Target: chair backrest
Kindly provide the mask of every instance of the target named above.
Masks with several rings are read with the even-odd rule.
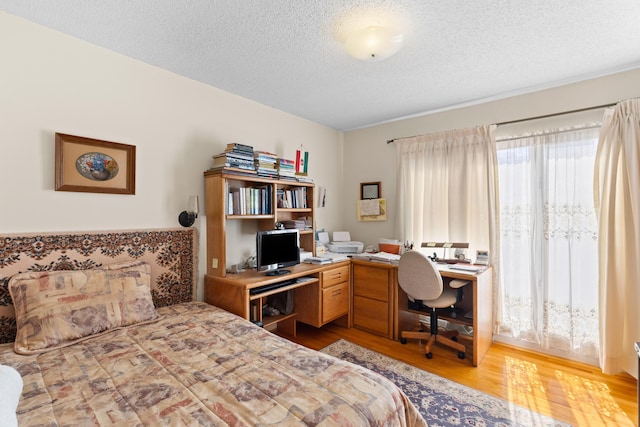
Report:
[[[443,293],[443,282],[442,277],[434,263],[424,253],[417,251],[407,251],[400,258],[398,268],[398,282],[402,289],[411,297],[418,300],[432,300],[437,298]]]

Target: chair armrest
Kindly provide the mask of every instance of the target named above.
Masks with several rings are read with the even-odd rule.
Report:
[[[453,279],[448,283],[449,287],[453,289],[457,289],[467,285],[472,282],[465,280],[457,279]]]

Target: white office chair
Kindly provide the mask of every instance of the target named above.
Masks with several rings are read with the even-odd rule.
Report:
[[[430,315],[430,332],[418,331],[401,331],[400,343],[406,344],[407,338],[422,339],[428,340],[425,349],[425,354],[428,359],[432,358],[431,349],[434,343],[438,342],[458,350],[458,358],[465,359],[465,346],[457,341],[458,331],[438,331],[438,310],[453,307],[461,298],[461,288],[471,282],[455,279],[450,281],[448,285],[444,285],[442,277],[435,264],[424,254],[418,251],[408,251],[401,256],[398,269],[398,281],[400,286],[407,294],[409,301],[409,309],[413,311],[425,312]]]

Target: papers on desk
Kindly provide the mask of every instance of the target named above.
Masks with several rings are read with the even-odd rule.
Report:
[[[325,252],[322,256],[328,257],[331,258],[334,263],[350,260],[348,254],[344,253]]]
[[[448,268],[451,269],[455,270],[459,270],[471,273],[478,273],[485,270],[488,267],[484,266],[475,265],[459,263],[457,264],[452,264],[448,265]]]
[[[387,262],[398,262],[400,258],[400,254],[393,254],[385,252],[378,252],[370,255],[370,259],[374,261]]]
[[[339,253],[325,252],[324,254],[317,256],[307,257],[303,262],[312,264],[321,265],[340,262],[350,260],[346,254]]]
[[[352,257],[354,259],[361,259],[373,261],[378,262],[389,263],[393,263],[397,264],[401,256],[397,254],[393,254],[385,252],[378,252],[376,253],[369,253],[353,254]]]
[[[305,258],[304,262],[306,263],[322,265],[324,264],[328,264],[333,262],[333,259],[329,257],[315,256],[311,256],[313,257],[309,257]]]

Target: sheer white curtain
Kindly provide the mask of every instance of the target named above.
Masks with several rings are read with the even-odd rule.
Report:
[[[593,202],[593,168],[600,126],[593,125],[579,129],[559,129],[497,141],[499,170],[501,230],[501,292],[500,297],[501,315],[499,319],[498,335],[509,341],[514,340],[526,346],[577,359],[596,363],[598,350],[597,224]]]
[[[493,125],[400,139],[395,141],[396,146],[398,178],[397,193],[398,212],[396,226],[396,234],[405,240],[412,241],[417,245],[427,241],[470,242],[468,257],[474,258],[476,249],[489,250],[496,277],[498,269],[498,233],[497,168],[494,129]]]
[[[639,293],[640,281],[640,98],[620,102],[614,109],[606,111],[597,153],[594,186],[594,199],[598,215],[599,228],[600,304],[601,317],[600,334],[601,343],[600,365],[604,373],[615,374],[624,370],[638,377],[636,356],[632,344],[640,339]]]

